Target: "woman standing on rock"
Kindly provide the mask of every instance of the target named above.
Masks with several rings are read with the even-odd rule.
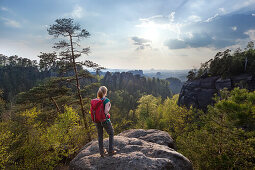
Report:
[[[113,150],[114,136],[114,131],[110,120],[110,116],[109,111],[111,107],[110,99],[106,98],[107,94],[107,89],[105,86],[101,86],[98,91],[97,94],[97,98],[102,100],[103,102],[104,108],[104,112],[106,116],[106,120],[104,122],[96,123],[96,125],[98,133],[98,139],[99,149],[101,157],[104,157],[106,153],[106,151],[107,150],[103,149],[103,128],[105,129],[109,136],[109,146],[108,155],[111,156],[115,154],[117,152]]]

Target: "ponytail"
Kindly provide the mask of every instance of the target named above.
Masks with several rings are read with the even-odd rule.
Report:
[[[99,89],[97,93],[97,98],[103,98],[103,94],[101,90]]]
[[[97,98],[103,98],[107,93],[107,88],[105,86],[101,86],[98,91],[97,94]]]

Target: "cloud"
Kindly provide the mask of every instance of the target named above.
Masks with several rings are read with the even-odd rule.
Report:
[[[138,19],[143,22],[147,22],[147,23],[151,21],[158,21],[163,20],[161,19],[165,17],[161,15],[156,15],[151,17],[145,18]]]
[[[142,45],[142,44],[151,42],[151,41],[146,39],[137,37],[135,36],[136,37],[132,37],[132,41],[133,40],[135,45]]]
[[[249,36],[250,40],[255,40],[255,30],[253,29],[251,29],[243,33]]]
[[[12,15],[13,16],[17,16],[17,15],[12,9],[2,6],[0,6],[0,11],[4,12],[6,15],[7,13]]]
[[[171,39],[167,41],[163,44],[166,46],[170,49],[178,49],[187,48],[188,46],[188,44],[183,40],[175,39]]]
[[[172,12],[168,15],[157,15],[150,17],[146,18],[142,18],[138,20],[142,23],[140,23],[134,26],[143,29],[143,32],[145,29],[154,30],[155,30],[162,33],[162,32],[166,32],[171,33],[179,37],[179,36],[181,32],[181,28],[183,25],[183,23],[181,23],[175,22],[175,12]]]
[[[72,18],[81,18],[83,15],[83,8],[81,6],[77,5],[76,5],[71,13]]]
[[[210,17],[206,20],[203,22],[210,22],[216,18],[216,17],[220,15],[218,14],[217,12],[214,16]]]
[[[244,1],[240,2],[242,3],[236,3],[233,7],[233,9],[237,10],[243,8],[248,7],[255,4],[255,1],[253,0],[246,0]]]
[[[177,49],[190,48],[194,48],[207,47],[222,48],[231,45],[232,45],[236,42],[230,41],[228,41],[224,39],[220,39],[213,37],[211,37],[208,33],[204,32],[202,33],[194,33],[184,34],[182,39],[171,39],[167,40],[164,44],[166,46],[170,49]]]
[[[0,18],[3,20],[5,25],[10,27],[19,28],[21,27],[20,23],[14,20],[9,19],[4,17]]]
[[[0,6],[0,10],[3,11],[7,11],[8,13],[9,9],[7,8],[2,6],[1,8]]]
[[[181,30],[181,34],[179,39],[183,40],[187,43],[190,48],[194,45],[190,45],[189,41],[199,41],[196,39],[190,39],[187,35],[183,35],[189,32],[195,37],[197,37],[198,36],[194,33],[202,33],[200,34],[206,33],[209,37],[206,38],[211,41],[210,43],[205,45],[201,44],[201,47],[205,47],[222,48],[234,45],[235,44],[242,46],[250,39],[255,38],[254,34],[249,30],[254,30],[254,26],[255,22],[254,18],[251,14],[255,12],[254,10],[252,11],[246,12],[242,14],[243,13],[229,13],[226,15],[220,15],[215,19],[213,19],[209,22],[199,22],[183,26]],[[173,38],[169,36],[169,39],[173,39]],[[200,37],[199,43],[200,42],[202,42]],[[242,40],[244,41],[239,41]]]
[[[219,8],[219,10],[220,12],[225,13],[227,11],[223,8]]]
[[[174,22],[175,14],[175,12],[171,12],[169,15],[169,18],[170,22]]]
[[[237,29],[237,28],[238,27],[234,26],[230,28],[234,31],[238,30]]]
[[[138,19],[143,23],[148,23],[163,24],[168,24],[170,23],[168,22],[173,23],[175,19],[175,12],[171,12],[168,16],[160,15],[156,15],[151,17],[145,18]]]
[[[147,48],[152,48],[151,45],[151,41],[143,38],[140,38],[136,36],[130,38],[133,40],[133,44],[139,47],[136,48],[136,50],[143,50]]]
[[[255,37],[255,36],[252,32],[247,30],[254,30],[254,22],[255,10],[243,12],[242,11],[236,12],[238,11],[231,12],[230,6],[221,6],[217,5],[214,10],[207,13],[215,13],[212,15],[203,15],[197,12],[195,13],[193,12],[188,15],[184,13],[180,13],[176,10],[168,15],[156,15],[148,18],[140,19],[141,23],[136,27],[140,27],[146,31],[146,29],[156,30],[161,33],[160,36],[161,42],[158,42],[171,49],[194,48],[206,47],[214,49],[219,49],[234,45],[235,44],[240,44],[238,40],[246,40],[250,37]],[[138,36],[140,37],[149,38],[144,36]],[[153,41],[153,47],[155,42]]]
[[[192,15],[188,17],[188,20],[194,22],[200,22],[202,20],[201,17],[200,17],[196,15]]]
[[[231,14],[218,16],[218,18],[210,22],[205,22],[199,25],[198,23],[195,27],[191,29],[196,30],[201,29],[201,31],[206,32],[212,37],[216,37],[216,39],[224,39],[230,41],[234,41],[238,39],[243,39],[248,38],[248,35],[247,35],[243,33],[251,29],[254,29],[254,25],[255,21],[254,22],[254,17],[249,14],[242,14],[236,13],[238,14]]]

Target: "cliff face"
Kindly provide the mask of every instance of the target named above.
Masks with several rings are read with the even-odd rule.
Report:
[[[193,170],[192,165],[190,161],[185,157],[181,154],[175,151],[173,141],[169,134],[163,131],[151,129],[150,130],[136,129],[125,131],[118,135],[114,137],[114,148],[117,152],[117,154],[111,157],[107,156],[103,158],[100,157],[98,149],[98,144],[97,140],[92,141],[86,145],[84,147],[76,157],[71,161],[69,169],[72,170],[88,170],[92,169],[119,170],[139,170],[152,169],[159,170],[157,169],[166,170],[172,169],[181,170]],[[108,149],[108,139],[104,139],[104,147]]]
[[[207,109],[207,105],[212,104],[213,104],[213,99],[214,94],[219,94],[219,91],[224,88],[231,90],[236,87],[245,88],[252,91],[255,90],[255,75],[247,74],[240,74],[242,75],[234,76],[229,78],[223,79],[217,76],[218,77],[208,77],[203,79],[199,79],[185,82],[181,90],[178,101],[178,105],[183,105],[189,107],[192,105],[193,107],[205,110]]]

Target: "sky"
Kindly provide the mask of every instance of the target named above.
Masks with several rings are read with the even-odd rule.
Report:
[[[90,38],[84,39],[80,42],[82,47],[91,47],[91,54],[82,58],[91,60],[106,68],[117,69],[159,69],[176,70],[198,68],[201,63],[205,62],[214,57],[217,52],[229,49],[234,50],[239,47],[243,49],[249,41],[255,41],[255,0],[162,0],[21,0],[0,0],[0,53],[8,56],[17,55],[20,57],[39,60],[38,55],[42,52],[53,52],[52,45],[58,40],[48,34],[47,29],[51,25],[59,18],[72,18],[91,34]]]

